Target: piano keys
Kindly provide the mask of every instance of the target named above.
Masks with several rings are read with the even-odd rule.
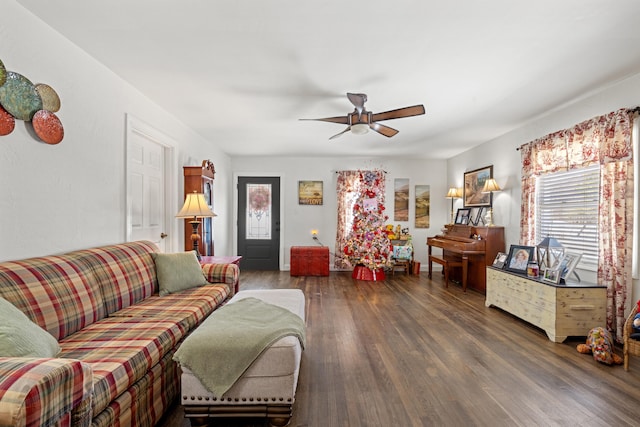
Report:
[[[485,294],[486,286],[486,267],[492,264],[498,252],[505,252],[505,242],[504,227],[493,226],[489,227],[454,224],[445,226],[446,230],[443,234],[427,238],[428,252],[429,262],[428,260],[429,278],[432,273],[432,262],[433,258],[452,260],[454,264],[461,265],[462,268],[449,272],[449,278],[461,282],[464,290],[469,287]],[[442,256],[432,255],[432,247],[442,248]]]

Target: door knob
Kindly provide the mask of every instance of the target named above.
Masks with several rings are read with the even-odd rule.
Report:
[[[166,233],[162,232],[160,235],[161,239],[163,239],[167,237],[168,235]]]

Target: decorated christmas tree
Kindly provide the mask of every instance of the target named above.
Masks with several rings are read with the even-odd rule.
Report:
[[[391,248],[385,226],[388,216],[384,214],[385,209],[384,202],[384,185],[379,181],[384,179],[384,172],[360,171],[361,190],[353,207],[354,220],[351,232],[344,248],[344,253],[351,266],[362,265],[374,270],[390,266]]]

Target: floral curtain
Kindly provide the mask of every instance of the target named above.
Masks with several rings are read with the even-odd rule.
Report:
[[[631,285],[633,208],[633,168],[631,134],[634,113],[626,108],[579,123],[571,128],[551,134],[521,146],[522,179],[521,233],[520,244],[536,245],[535,227],[536,221],[535,190],[536,177],[548,173],[585,167],[595,163],[600,163],[599,249],[600,257],[597,275],[599,284],[607,286],[607,329],[614,332],[617,340],[621,341],[628,295]]]
[[[338,222],[335,253],[342,256],[335,256],[335,267],[339,269],[352,269],[354,262],[366,265],[371,268],[377,268],[388,263],[389,253],[389,244],[387,234],[383,231],[386,218],[384,214],[385,190],[385,174],[383,170],[359,171],[339,171],[337,182],[338,214]],[[370,201],[375,201],[375,206],[366,206]]]
[[[351,267],[346,258],[342,256],[344,247],[348,239],[353,218],[353,207],[359,193],[360,185],[360,171],[338,171],[337,174],[337,220],[337,231],[334,264],[337,269],[350,269]]]

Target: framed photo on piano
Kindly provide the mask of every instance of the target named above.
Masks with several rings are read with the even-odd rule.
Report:
[[[472,207],[470,211],[469,222],[470,225],[476,226],[480,225],[484,226],[485,224],[483,216],[485,207]]]
[[[470,219],[471,209],[463,208],[459,208],[457,212],[455,220],[455,224],[459,224],[468,225],[470,224]]]

